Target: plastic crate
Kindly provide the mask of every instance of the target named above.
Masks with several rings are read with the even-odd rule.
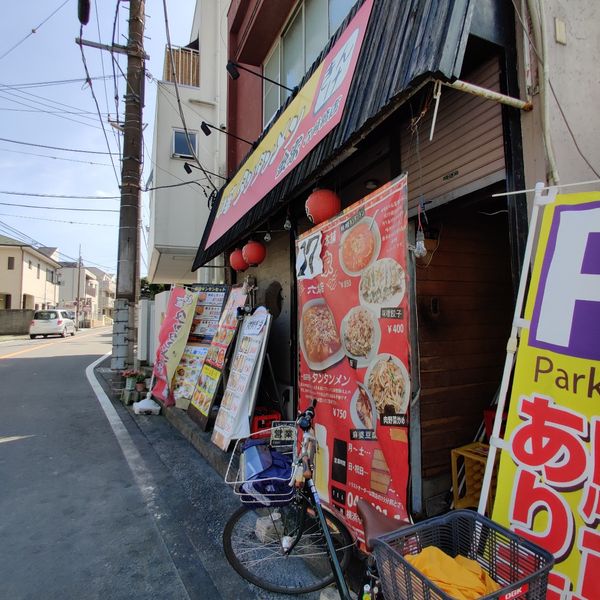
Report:
[[[550,553],[478,513],[467,510],[456,510],[442,516],[429,519],[418,524],[381,537],[375,541],[374,552],[385,598],[413,600],[450,600],[451,598],[405,559],[404,555],[418,553],[426,547],[435,546],[452,557],[459,554],[475,561],[501,586],[500,590],[483,598],[488,599],[507,599],[545,600],[548,574],[554,563],[554,558]]]

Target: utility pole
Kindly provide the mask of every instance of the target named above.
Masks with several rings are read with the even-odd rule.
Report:
[[[142,121],[145,74],[143,38],[144,34],[145,6],[144,0],[130,0],[129,27],[127,50],[127,78],[125,98],[125,120],[124,125],[121,191],[116,300],[116,316],[113,334],[113,369],[119,369],[134,363],[134,345],[136,341],[136,313],[140,290],[139,263],[140,244],[139,235],[141,208],[140,185],[143,147],[142,138]],[[126,357],[122,356],[126,347]]]
[[[118,248],[117,280],[114,318],[111,368],[116,371],[134,363],[134,348],[136,340],[136,313],[140,290],[139,264],[141,203],[140,186],[143,148],[142,135],[142,117],[144,101],[145,61],[148,57],[144,52],[145,0],[129,0],[129,15],[128,42],[126,46],[116,45],[110,46],[77,38],[75,43],[113,52],[127,54],[127,70],[125,100],[125,119],[123,125],[123,149],[121,179],[121,197]],[[83,26],[89,18],[89,0],[79,0],[79,19]]]
[[[76,305],[76,325],[78,329],[80,326],[79,316],[80,314],[80,306],[81,302],[80,298],[81,294],[81,268],[82,264],[81,253],[81,245],[79,245],[78,265],[77,280]]]

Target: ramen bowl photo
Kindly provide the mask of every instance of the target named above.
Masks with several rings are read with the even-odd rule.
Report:
[[[339,250],[339,258],[341,266],[345,273],[352,276],[358,275],[377,258],[381,247],[381,236],[377,225],[373,218],[369,217],[364,217],[349,229],[342,234]]]

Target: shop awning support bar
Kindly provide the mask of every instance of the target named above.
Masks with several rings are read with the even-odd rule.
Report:
[[[478,96],[525,111],[531,111],[533,107],[532,103],[528,101],[525,101],[503,94],[460,80],[457,80],[451,83],[447,82],[442,82],[442,84],[448,87]]]

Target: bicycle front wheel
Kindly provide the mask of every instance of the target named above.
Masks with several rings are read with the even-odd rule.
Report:
[[[318,590],[332,583],[334,578],[329,561],[325,539],[319,521],[313,511],[292,501],[289,505],[274,507],[256,507],[245,505],[239,508],[226,524],[223,535],[224,551],[231,566],[245,579],[268,591],[289,594],[300,594]],[[337,558],[343,570],[347,567],[352,552],[353,542],[352,536],[342,522],[333,514],[325,512],[326,521],[336,549]],[[284,548],[297,540],[296,544],[289,553],[284,552]]]

